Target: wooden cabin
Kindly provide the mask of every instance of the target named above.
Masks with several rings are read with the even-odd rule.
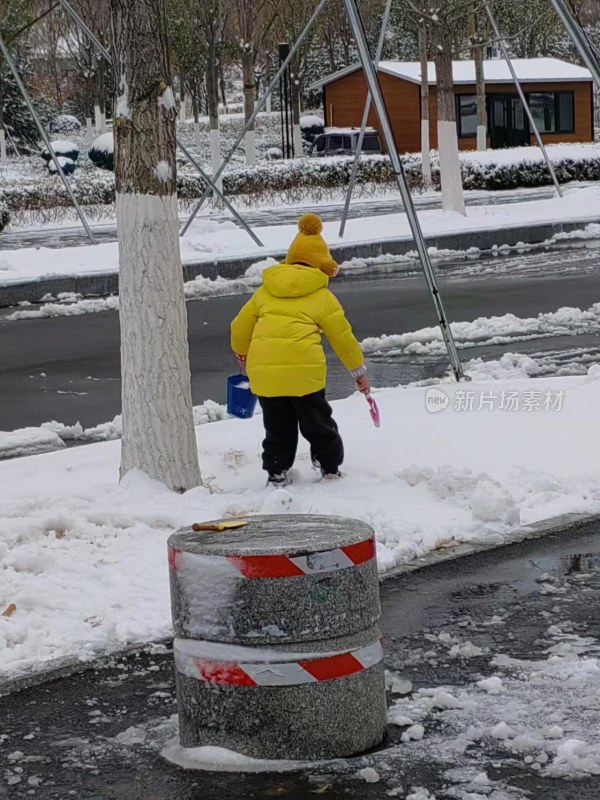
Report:
[[[545,143],[593,142],[593,80],[589,70],[555,58],[533,59],[515,59],[513,63],[519,80],[526,95],[534,118]],[[505,60],[486,60],[484,64],[488,117],[488,148],[514,147],[535,144],[535,138]],[[380,82],[399,152],[416,152],[420,150],[421,126],[420,93],[421,63],[382,61],[378,70]],[[313,89],[322,88],[326,127],[360,127],[367,90],[362,68],[357,65],[338,72],[314,84]],[[453,61],[459,147],[464,150],[476,149],[477,126],[475,68],[474,61]],[[430,140],[432,148],[437,148],[437,105],[435,64],[429,63],[430,99]],[[377,115],[372,107],[367,124],[379,130]]]

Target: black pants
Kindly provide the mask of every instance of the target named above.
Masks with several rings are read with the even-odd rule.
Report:
[[[325,397],[325,390],[301,397],[258,397],[262,408],[266,437],[263,443],[263,468],[270,473],[280,473],[291,468],[295,459],[298,442],[298,430],[310,444],[312,461],[326,473],[336,473],[343,461],[344,449],[337,425],[332,417],[332,410]]]

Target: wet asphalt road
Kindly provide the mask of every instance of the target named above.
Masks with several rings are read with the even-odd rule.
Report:
[[[458,738],[452,712],[431,713],[423,720],[425,735],[423,742],[401,743],[401,728],[390,725],[388,739],[377,753],[322,765],[299,773],[250,775],[185,772],[163,761],[158,753],[176,731],[172,657],[167,643],[127,657],[113,659],[103,666],[14,693],[0,698],[0,797],[12,800],[31,797],[43,800],[254,800],[277,797],[304,800],[321,795],[330,800],[383,800],[391,790],[403,798],[410,787],[424,787],[438,798],[526,800],[599,800],[600,775],[581,775],[577,778],[551,777],[507,751],[502,742],[488,738],[453,754]],[[548,659],[548,626],[553,623],[586,638],[589,653],[597,653],[600,636],[600,541],[597,523],[587,524],[568,534],[558,534],[432,566],[385,581],[382,586],[383,627],[386,644],[386,666],[396,677],[412,681],[412,691],[443,686],[455,695],[478,680],[497,672],[494,655],[532,661]],[[596,739],[600,714],[596,695],[582,698],[584,731],[570,735]],[[485,771],[500,793],[462,793],[467,774],[474,775]],[[561,704],[531,684],[531,714],[548,714]],[[485,651],[474,657],[450,657],[444,640],[468,640]],[[475,721],[501,701],[480,694],[472,715]],[[368,785],[356,773],[367,764],[377,769],[382,781]],[[566,704],[576,729],[576,708]],[[390,704],[399,698],[390,694]]]
[[[71,317],[8,321],[5,313],[0,316],[0,431],[38,425],[52,419],[69,425],[79,421],[85,428],[114,419],[120,408],[119,326],[117,312],[107,312]],[[437,268],[446,309],[450,320],[466,320],[509,313],[522,317],[553,311],[564,305],[587,308],[599,299],[600,247],[592,243],[585,247],[443,263]],[[433,310],[422,276],[390,275],[369,279],[349,279],[331,285],[343,304],[359,339],[415,330],[436,324]],[[234,369],[228,345],[228,324],[248,297],[231,296],[188,302],[193,402],[197,405],[208,399],[224,402],[226,378]],[[374,386],[389,386],[444,374],[447,360],[400,360],[378,358],[369,365]],[[519,342],[510,346],[463,351],[463,359],[478,356],[496,357],[508,349],[517,352],[574,347],[578,342],[568,335],[561,340]],[[349,395],[354,387],[337,361],[330,356],[329,393],[332,399]],[[598,336],[577,337],[594,352],[600,344]]]

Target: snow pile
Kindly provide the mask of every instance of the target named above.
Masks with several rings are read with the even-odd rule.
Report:
[[[73,316],[119,310],[119,297],[113,295],[101,298],[83,298],[80,294],[65,292],[33,308],[23,308],[8,315],[5,319],[12,321],[39,318],[51,318],[65,316]],[[272,258],[266,258],[250,266],[240,279],[228,279],[218,276],[213,279],[200,275],[184,284],[184,291],[187,299],[200,299],[211,297],[250,293],[262,283],[262,271],[278,262]]]
[[[42,424],[39,428],[30,427],[8,432],[0,432],[0,459],[6,459],[62,449],[66,442],[99,442],[120,439],[122,434],[122,415],[117,415],[110,421],[84,429],[79,422],[72,425],[66,425],[53,420]],[[193,418],[196,426],[228,419],[226,406],[207,399],[203,404],[193,407]]]
[[[118,297],[114,296],[99,298],[82,299],[80,295],[75,295],[61,300],[45,303],[35,308],[29,308],[16,311],[5,318],[10,321],[14,321],[38,318],[52,318],[64,316],[75,316],[99,312],[118,310],[119,304]]]
[[[455,411],[456,396],[465,386],[443,385],[449,402],[443,413],[427,411],[427,388],[397,389],[378,392],[384,427],[374,430],[363,397],[356,395],[335,404],[335,414],[347,444],[346,479],[339,482],[316,482],[305,442],[298,453],[296,483],[284,490],[267,489],[259,462],[263,429],[260,416],[249,421],[229,420],[198,428],[199,457],[206,484],[180,496],[135,471],[118,485],[119,442],[113,441],[0,463],[0,527],[5,533],[0,544],[0,606],[17,605],[13,616],[0,622],[1,675],[19,673],[64,656],[90,657],[97,650],[169,635],[170,622],[166,541],[171,531],[199,520],[274,512],[340,514],[364,520],[376,529],[380,569],[386,570],[397,564],[454,543],[500,543],[512,538],[517,517],[525,524],[567,512],[600,512],[600,479],[595,438],[588,433],[596,427],[600,382],[576,377],[469,384],[469,391],[528,392],[565,392],[561,411]],[[445,646],[453,658],[478,657],[477,644],[449,639]],[[221,407],[206,403],[203,412],[195,411],[196,423],[225,416]],[[418,726],[421,717],[406,712]],[[423,698],[424,705],[432,706],[432,697]],[[438,694],[437,704],[450,702]]]
[[[556,312],[542,313],[534,318],[520,318],[511,313],[498,317],[480,317],[471,322],[452,322],[451,327],[457,346],[463,348],[508,344],[540,338],[558,337],[568,335],[573,336],[597,331],[600,323],[600,303],[596,303],[586,310],[567,307],[560,308]],[[431,327],[404,334],[367,338],[361,344],[365,354],[396,356],[425,355],[438,355],[445,352],[445,347],[439,327]]]
[[[66,446],[63,441],[53,430],[29,427],[15,430],[11,432],[0,431],[0,459],[8,459],[24,455],[30,455],[57,450]]]

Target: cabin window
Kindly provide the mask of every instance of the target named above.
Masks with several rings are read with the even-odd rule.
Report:
[[[540,133],[568,133],[574,131],[574,98],[572,92],[538,92],[529,94],[529,101],[531,112]]]
[[[461,137],[469,137],[476,136],[477,132],[477,100],[476,95],[457,95],[457,102],[458,135]]]

